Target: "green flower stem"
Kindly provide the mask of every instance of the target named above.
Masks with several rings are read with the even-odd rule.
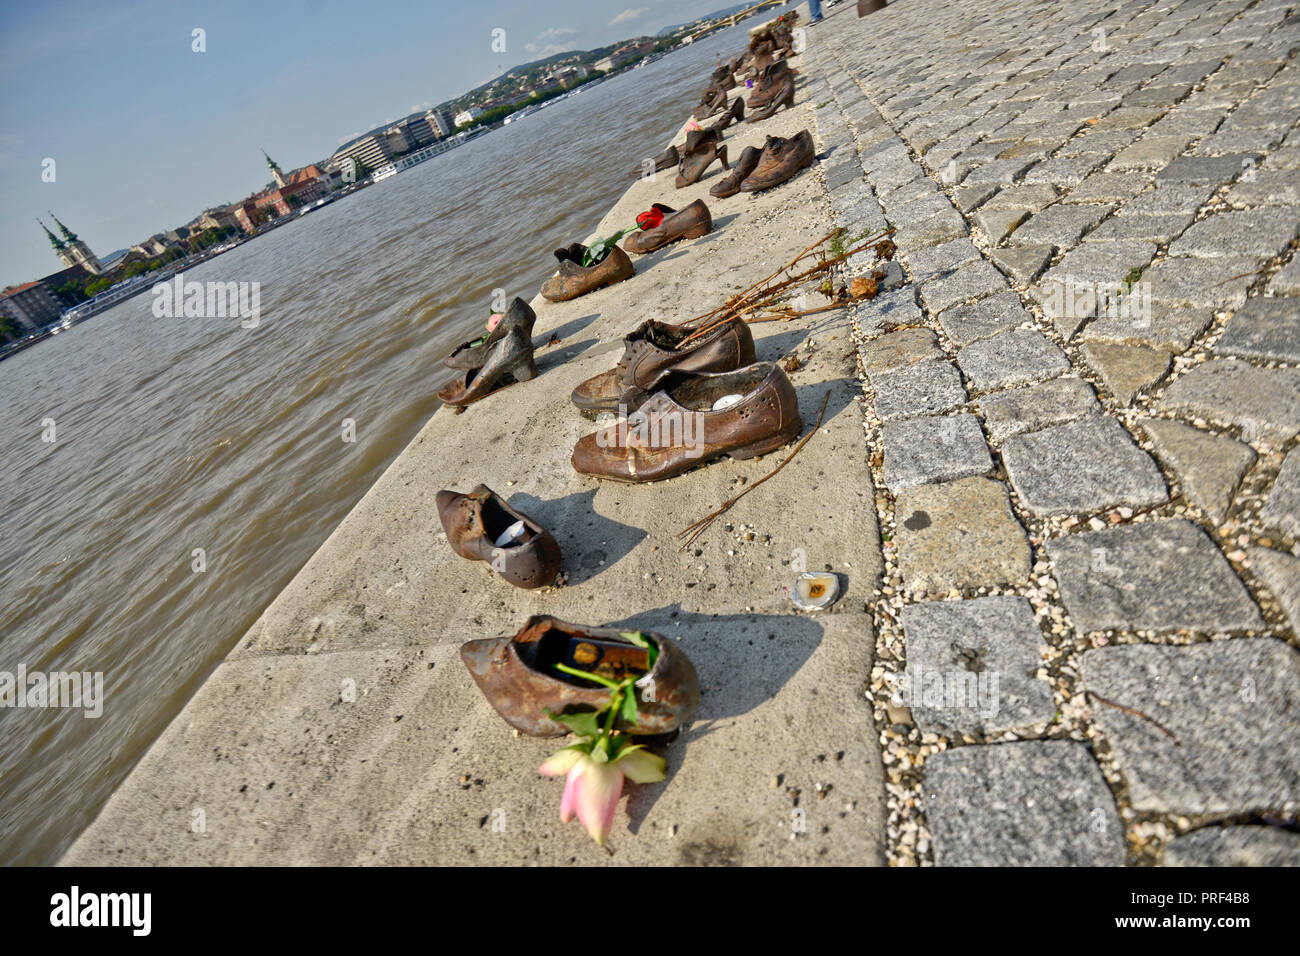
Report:
[[[620,684],[598,675],[577,669],[561,663],[558,663],[553,666],[561,672],[593,681],[611,689],[616,689],[620,687]]]

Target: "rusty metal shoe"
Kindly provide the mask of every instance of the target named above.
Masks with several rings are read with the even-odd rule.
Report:
[[[489,349],[481,369],[464,370],[460,377],[438,391],[437,396],[447,405],[466,406],[507,385],[530,380],[537,375],[531,338],[519,327],[513,327]]]
[[[523,589],[535,589],[553,583],[560,571],[562,560],[559,546],[550,532],[528,516],[514,509],[484,484],[479,484],[467,495],[448,490],[439,491],[436,497],[437,510],[450,547],[461,558],[485,561],[510,584]]]
[[[582,242],[573,242],[569,246],[558,248],[553,250],[553,254],[559,263],[563,264],[566,260],[581,265],[587,247]]]
[[[646,176],[650,173],[666,170],[679,164],[681,158],[677,147],[674,145],[669,147],[651,160],[647,159],[637,166],[632,172],[632,176],[638,178]],[[654,168],[650,168],[652,162]]]
[[[653,207],[666,214],[660,225],[648,230],[640,230],[629,235],[623,242],[623,249],[636,254],[647,254],[678,240],[699,238],[712,231],[712,219],[709,209],[702,199],[698,199],[678,211],[657,202]]]
[[[742,460],[778,450],[799,436],[802,428],[796,393],[779,365],[762,361],[733,372],[713,373],[670,372],[657,382],[654,394],[625,420],[579,439],[570,460],[578,473],[622,482],[641,483],[670,478],[723,455]]]
[[[727,147],[721,144],[721,131],[714,129],[707,130],[693,130],[687,134],[687,140],[682,152],[682,158],[675,181],[676,188],[683,188],[698,182],[715,159],[720,160],[724,169],[730,169],[727,159]]]
[[[794,105],[794,90],[793,77],[788,76],[775,91],[772,97],[762,106],[756,109],[752,109],[745,122],[752,123],[760,122],[772,116],[782,107],[789,109]]]
[[[743,121],[745,110],[744,99],[738,96],[732,100],[727,110],[704,129],[711,131],[716,131],[720,134],[733,123]]]
[[[581,626],[544,615],[530,617],[516,636],[472,640],[461,646],[461,658],[487,700],[508,724],[526,735],[537,737],[559,737],[570,730],[549,718],[544,711],[560,714],[599,710],[608,703],[610,690],[587,679],[567,675],[555,669],[557,662],[616,681],[641,672],[637,723],[631,726],[619,716],[615,728],[636,735],[667,734],[688,722],[698,707],[700,692],[698,675],[686,654],[671,639],[654,632],[637,632],[657,649],[656,661],[650,667],[648,651],[622,636],[630,629]]]
[[[703,94],[700,103],[693,112],[692,117],[698,121],[712,116],[726,108],[727,102],[727,94],[725,89],[717,86],[710,86]]]
[[[810,132],[805,129],[792,138],[768,137],[761,157],[755,170],[740,183],[741,191],[752,192],[774,187],[787,181],[803,169],[811,166],[816,157],[816,150]]]
[[[712,87],[717,87],[725,91],[734,88],[736,83],[733,73],[726,65],[722,65],[713,71],[710,78],[710,83]]]
[[[612,246],[609,252],[601,262],[589,267],[582,266],[580,252],[575,260],[571,258],[560,259],[559,272],[544,283],[541,289],[542,296],[553,302],[566,301],[629,278],[634,274],[632,263],[626,253],[618,246]]]
[[[781,90],[785,79],[789,78],[792,83],[793,77],[788,64],[784,61],[776,61],[765,65],[760,74],[753,93],[748,97],[747,108],[752,111],[765,107]]]
[[[656,382],[670,371],[707,372],[727,372],[752,364],[755,360],[754,342],[748,326],[742,319],[734,317],[706,334],[687,342],[697,329],[648,320],[624,338],[624,354],[615,368],[584,381],[574,389],[571,399],[580,411],[591,418],[602,412],[618,412],[620,407],[634,411],[649,397]]]
[[[453,353],[444,359],[444,363],[447,367],[460,370],[481,369],[492,346],[507,334],[510,328],[519,327],[531,338],[536,318],[535,312],[522,298],[516,297],[495,329],[487,336],[486,340],[477,345],[472,342],[466,342],[456,348]]]
[[[740,157],[734,165],[729,175],[710,189],[710,195],[720,198],[726,198],[739,194],[741,182],[756,168],[763,151],[756,147],[748,146],[742,152]]]

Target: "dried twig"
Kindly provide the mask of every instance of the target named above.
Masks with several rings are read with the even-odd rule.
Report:
[[[1114,708],[1145,720],[1153,724],[1174,742],[1175,746],[1181,746],[1181,742],[1173,733],[1152,717],[1142,712],[1111,701],[1088,689],[1085,693],[1100,702]]]
[[[789,456],[774,469],[762,478],[747,487],[716,510],[693,523],[678,533],[675,537],[689,536],[678,550],[685,550],[719,517],[727,511],[745,495],[775,475],[787,465],[812,437],[820,426],[832,391],[828,389],[822,401],[816,421],[808,434],[804,436],[791,452]]]

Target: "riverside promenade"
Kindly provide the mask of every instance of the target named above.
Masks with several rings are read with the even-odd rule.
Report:
[[[674,191],[670,173],[634,184],[594,232],[608,236],[654,202],[708,201],[716,231],[638,259],[634,279],[564,304],[536,302],[539,377],[455,413],[442,408],[232,651],[63,858],[73,864],[1086,864],[1300,863],[1300,784],[1300,451],[1300,264],[1292,258],[1300,224],[1300,22],[1284,2],[973,3],[904,0],[861,20],[846,3],[807,31],[795,108],[727,133],[729,151],[812,128],[823,162],[774,191],[716,201],[706,194],[720,173]],[[799,356],[794,382],[807,429],[829,388],[826,421],[789,467],[745,498],[685,553],[673,536],[789,455],[713,464],[661,484],[599,485],[571,471],[570,448],[592,426],[568,404],[571,387],[617,361],[623,335],[646,317],[681,322],[767,274],[829,230],[895,228],[904,284],[852,309],[752,327],[760,360]],[[515,632],[530,613],[665,632],[695,661],[704,690],[700,713],[667,751],[668,780],[633,790],[620,807],[607,852],[557,815],[561,784],[535,772],[556,743],[515,736],[477,691],[456,654],[464,639]],[[433,506],[436,492],[482,481],[551,529],[564,551],[565,584],[542,592],[519,592],[448,549]],[[847,593],[823,614],[795,613],[788,595],[799,562],[841,573]]]

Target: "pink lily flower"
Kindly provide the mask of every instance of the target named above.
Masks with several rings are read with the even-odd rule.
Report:
[[[560,822],[567,823],[576,815],[598,845],[603,845],[610,831],[625,777],[637,783],[648,783],[664,780],[664,759],[648,751],[641,745],[625,746],[613,760],[602,760],[586,751],[581,744],[558,750],[538,768],[543,775],[566,777],[560,809]]]
[[[500,313],[492,313],[487,323],[487,328],[489,332],[494,331],[504,317],[504,314]]]
[[[686,132],[697,131],[701,129],[699,122],[692,118],[686,123],[685,130]]]

